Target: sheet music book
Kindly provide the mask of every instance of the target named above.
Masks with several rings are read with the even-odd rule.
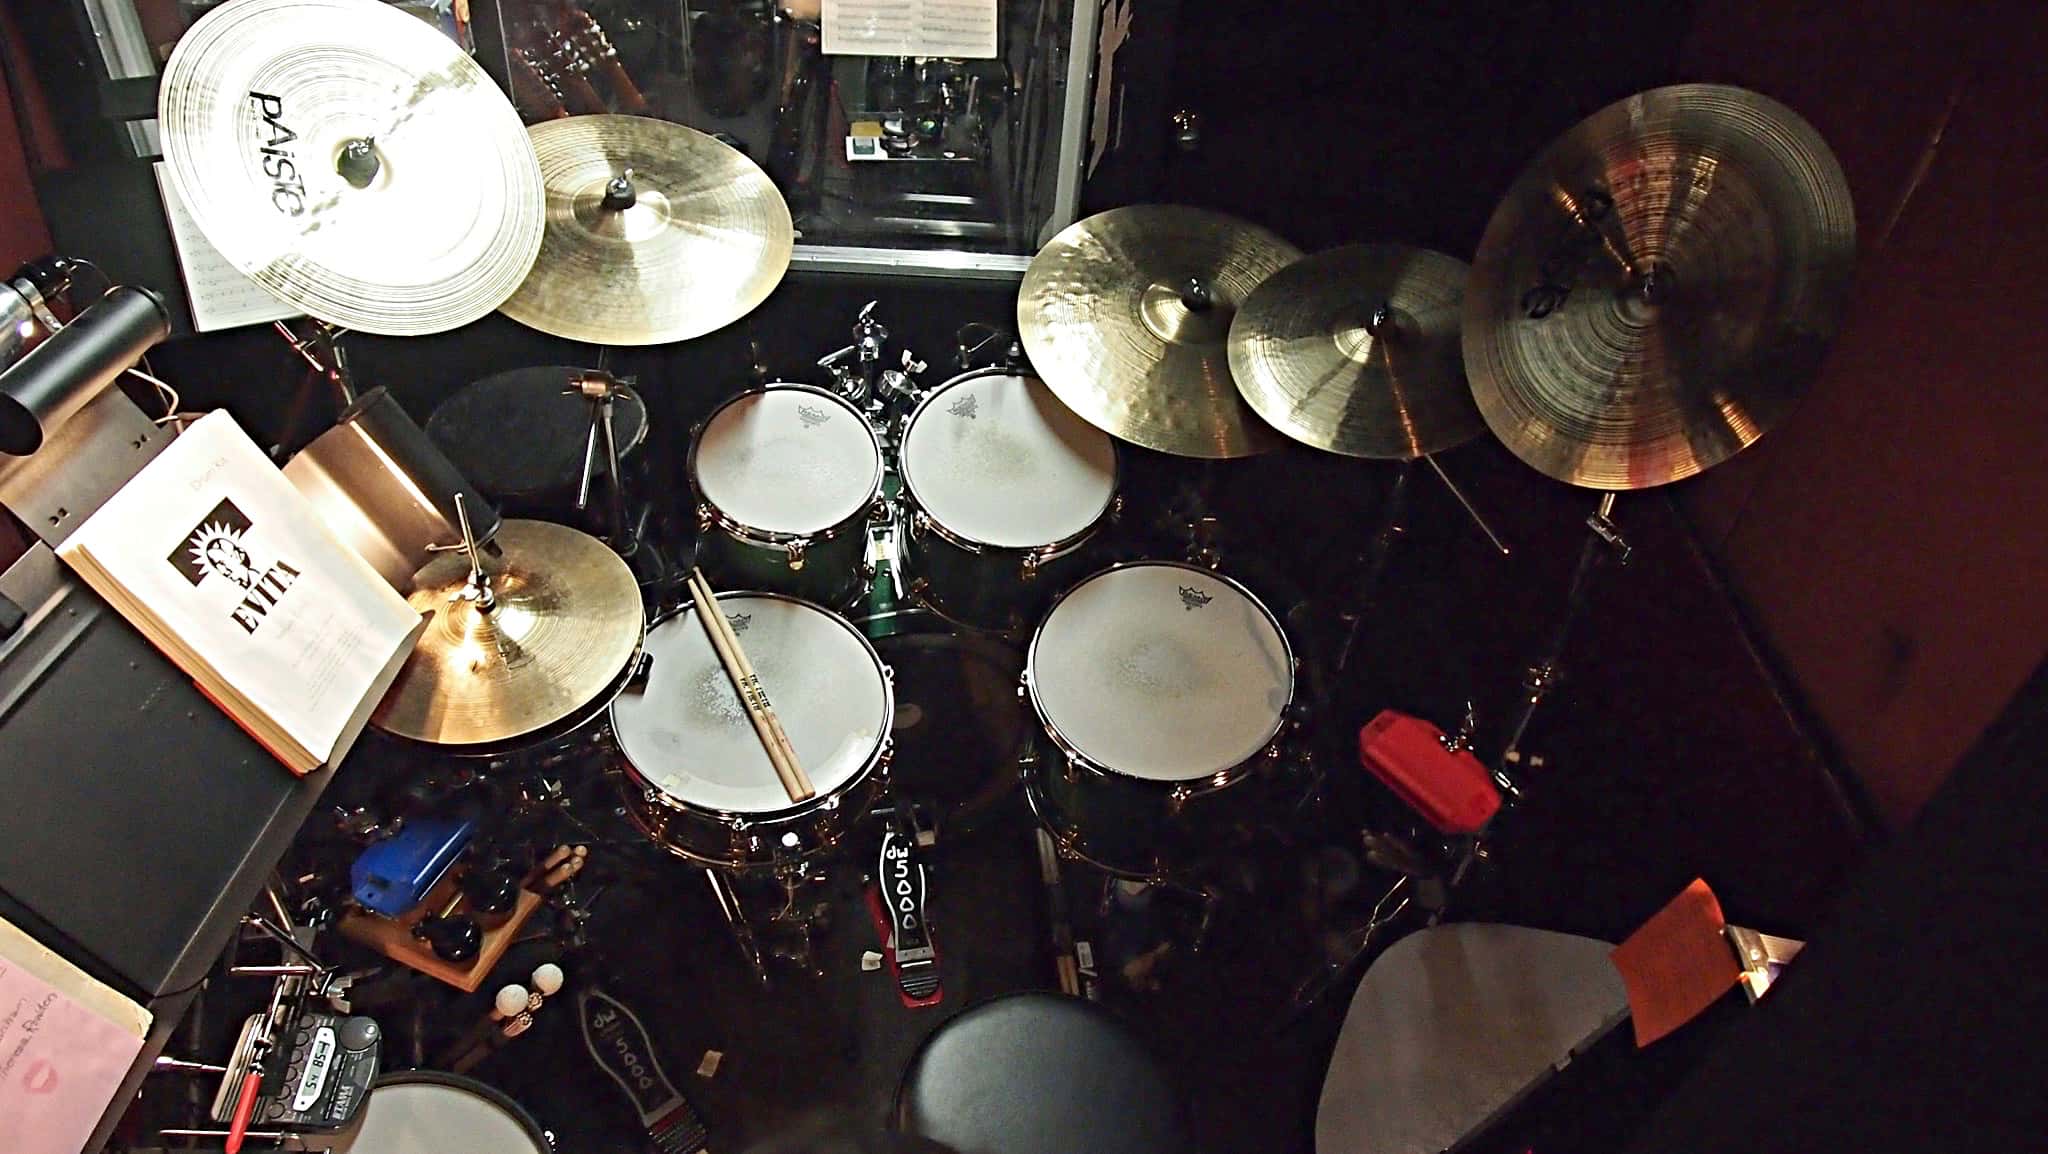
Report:
[[[341,761],[408,656],[425,621],[356,553],[332,534],[313,508],[225,411],[212,412],[189,427],[65,541],[57,553],[192,678],[201,690],[297,774]]]
[[[208,241],[167,177],[163,161],[153,166],[186,289],[186,295],[195,330],[205,332],[294,318],[302,314],[239,271]]]
[[[822,52],[827,55],[918,56],[981,59],[995,58],[998,54],[999,0],[822,0]]]
[[[139,1053],[152,1020],[149,1011],[97,981],[8,922],[0,918],[0,1133],[10,1154],[76,1154],[84,1146]]]

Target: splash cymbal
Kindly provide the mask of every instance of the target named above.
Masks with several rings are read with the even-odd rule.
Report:
[[[1257,288],[1238,311],[1229,334],[1230,366],[1240,392],[1258,415],[1279,432],[1311,446],[1362,458],[1409,459],[1449,449],[1480,434],[1485,428],[1464,379],[1459,327],[1467,268],[1460,260],[1432,251],[1397,245],[1358,245],[1311,255],[1275,273]]]
[[[1681,85],[1644,92],[1598,111],[1548,147],[1517,180],[1491,218],[1474,261],[1462,318],[1465,366],[1480,413],[1500,440],[1532,467],[1562,481],[1607,491],[1646,488],[1697,474],[1747,447],[1787,414],[1815,376],[1845,308],[1856,243],[1852,204],[1842,170],[1818,133],[1790,109],[1749,91],[1718,85]]]
[[[523,124],[491,78],[452,41],[413,16],[373,0],[234,0],[207,13],[181,38],[166,65],[157,105],[166,176],[207,239],[232,265],[277,297],[320,321],[376,334],[413,335],[450,330],[491,312],[523,281],[541,245],[543,200],[542,178]]]
[[[766,173],[745,155],[702,132],[667,121],[620,115],[591,115],[542,122],[529,130],[546,185],[546,235],[530,276],[501,308],[508,317],[552,335],[602,345],[649,345],[685,340],[717,330],[750,313],[779,284],[790,262],[795,234],[787,204]]]
[[[532,735],[592,705],[618,681],[641,642],[645,626],[641,597],[633,572],[607,545],[583,533],[553,523],[506,519],[493,541],[500,553],[485,564],[494,604],[487,609],[462,595],[470,572],[465,554],[442,554],[420,570],[408,602],[417,610],[434,613],[411,656],[372,718],[386,732],[423,742],[452,746],[488,745]]]
[[[1018,317],[1021,339],[1039,376],[1072,411],[1114,436],[1164,453],[1210,459],[1252,456],[1284,443],[1246,406],[1231,378],[1226,344],[1234,314],[1262,281],[1301,256],[1298,249],[1266,229],[1223,214],[1180,206],[1144,205],[1113,209],[1075,223],[1058,234],[1034,257],[1020,287]]]

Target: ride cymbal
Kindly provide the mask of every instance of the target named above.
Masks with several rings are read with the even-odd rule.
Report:
[[[1551,144],[1516,181],[1488,224],[1473,265],[1462,318],[1465,365],[1480,413],[1500,440],[1532,467],[1563,481],[1609,491],[1653,487],[1701,472],[1751,444],[1788,412],[1815,376],[1844,309],[1854,256],[1855,228],[1849,191],[1839,165],[1817,133],[1791,110],[1757,94],[1722,85],[1683,85],[1652,90],[1607,106]]]
[[[500,310],[521,323],[556,336],[602,345],[650,345],[690,339],[720,329],[754,310],[781,281],[792,255],[794,230],[787,204],[766,173],[743,154],[701,132],[666,121],[619,115],[591,115],[543,122],[530,129],[547,191],[546,235],[532,273]]]
[[[1246,406],[1230,376],[1226,344],[1235,312],[1262,281],[1301,256],[1299,250],[1272,232],[1224,214],[1180,206],[1142,205],[1113,209],[1075,223],[1056,235],[1033,259],[1021,285],[1018,306],[1019,333],[1037,374],[1071,410],[1112,435],[1164,453],[1208,459],[1246,457],[1278,447],[1283,441]]]
[[[452,329],[493,311],[525,278],[542,241],[543,199],[540,171],[519,116],[488,75],[453,42],[419,19],[374,0],[234,0],[205,14],[180,40],[165,67],[157,111],[167,177],[208,241],[237,269],[306,315],[338,326],[387,335],[415,335]]]
[[[1228,343],[1231,371],[1241,395],[1268,424],[1296,441],[1349,456],[1384,459],[1410,459],[1452,448],[1480,434],[1485,428],[1464,378],[1459,329],[1467,267],[1460,261],[1437,252],[1398,245],[1359,245],[1313,254],[1280,270],[1255,289],[1232,321]]]
[[[584,533],[553,523],[506,519],[492,541],[501,554],[485,563],[493,604],[488,610],[463,595],[470,572],[466,554],[446,553],[419,570],[409,604],[435,616],[372,719],[380,729],[398,736],[449,746],[489,745],[534,734],[594,704],[619,679],[641,642],[645,625],[641,597],[633,572],[608,546]]]

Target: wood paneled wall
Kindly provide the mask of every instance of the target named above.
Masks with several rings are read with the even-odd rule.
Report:
[[[2038,76],[2048,41],[2048,7],[2033,3],[1942,5],[1893,0],[1856,5],[1753,0],[1699,0],[1685,58],[1686,78],[1739,84],[1777,97],[1810,119],[1837,151],[1856,197],[1861,254],[1853,309],[1820,381],[1795,415],[1742,457],[1682,488],[1680,500],[1847,763],[1888,821],[1908,820],[2048,651],[2048,269],[2048,109]]]

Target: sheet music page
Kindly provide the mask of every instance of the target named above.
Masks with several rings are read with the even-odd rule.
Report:
[[[155,163],[154,170],[186,288],[186,295],[196,331],[205,332],[293,318],[301,314],[235,268],[205,237],[168,178],[163,161]]]
[[[0,919],[0,1133],[10,1154],[74,1154],[83,1147],[142,1047],[150,1016],[146,1010],[101,984],[8,923]]]
[[[88,519],[58,551],[68,560],[81,549],[231,686],[283,730],[321,756],[336,748],[369,693],[381,697],[395,651],[419,628],[420,617],[363,559],[330,533],[316,512],[225,411],[213,411],[189,428]]]
[[[822,51],[828,55],[918,56],[974,59],[996,57],[998,52],[999,0],[822,0]]]

